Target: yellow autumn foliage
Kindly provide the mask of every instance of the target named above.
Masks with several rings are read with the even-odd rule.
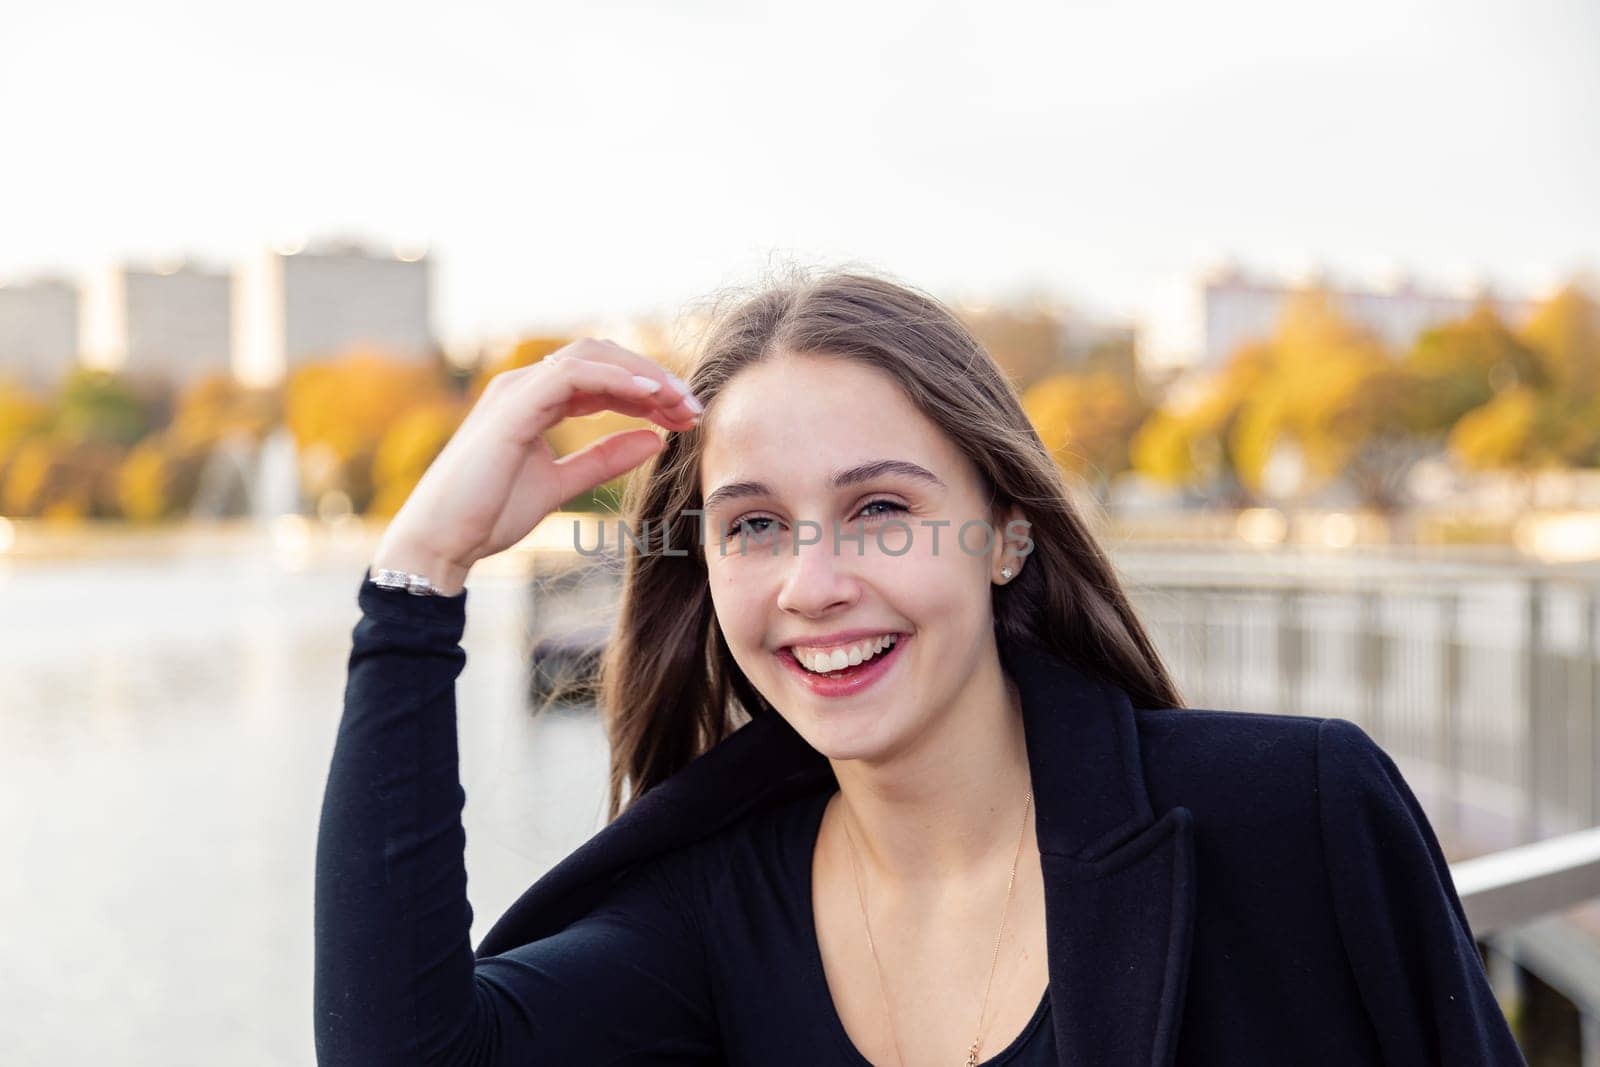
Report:
[[[1539,403],[1535,390],[1525,386],[1519,386],[1503,392],[1487,403],[1467,413],[1451,429],[1448,440],[1451,451],[1469,468],[1483,470],[1524,465],[1532,456]]]
[[[68,441],[42,435],[24,439],[12,458],[0,489],[0,514],[68,520],[91,518],[116,518],[120,513],[115,480],[127,449],[112,442],[88,440]]]
[[[374,349],[356,349],[329,361],[294,368],[285,382],[283,397],[284,420],[297,444],[307,491],[315,495],[335,488],[346,493],[357,513],[367,511],[380,489],[374,481],[373,461],[384,438],[410,411],[452,406],[461,403],[441,365],[396,358]]]
[[[1182,484],[1216,475],[1221,464],[1246,488],[1260,492],[1268,465],[1280,445],[1295,445],[1305,460],[1311,490],[1342,474],[1371,439],[1390,428],[1404,377],[1376,337],[1340,312],[1327,292],[1310,288],[1288,299],[1272,336],[1240,348],[1197,398],[1181,411],[1166,413],[1146,425],[1134,442],[1135,468],[1161,481]]]
[[[437,404],[451,398],[442,371],[433,364],[397,359],[372,349],[359,349],[330,361],[296,367],[287,377],[284,393],[284,417],[300,450],[323,445],[342,461],[373,452],[381,438],[403,413],[415,407]]]
[[[177,397],[171,422],[166,430],[172,445],[184,448],[211,448],[229,435],[242,434],[258,442],[284,419],[282,389],[245,386],[228,374],[213,374],[201,378],[185,387]]]
[[[117,472],[116,495],[122,516],[133,521],[151,522],[182,516],[193,501],[210,446],[186,439],[169,427],[167,431],[146,437],[132,448]]]
[[[379,442],[373,460],[372,468],[373,500],[367,512],[372,515],[390,517],[396,513],[465,417],[465,405],[454,400],[416,407],[398,418]]]
[[[1565,286],[1538,307],[1522,330],[1522,335],[1540,354],[1547,366],[1554,384],[1573,393],[1591,394],[1600,388],[1600,302],[1574,282]]]
[[[1044,444],[1063,471],[1091,481],[1102,481],[1127,468],[1129,441],[1146,412],[1146,406],[1121,377],[1105,372],[1086,375],[1056,374],[1028,388],[1022,395],[1023,408]]]

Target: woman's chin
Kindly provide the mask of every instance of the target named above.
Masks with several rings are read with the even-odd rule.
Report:
[[[851,721],[844,717],[831,717],[826,720],[810,716],[803,730],[797,729],[811,746],[828,759],[838,761],[849,760],[874,759],[892,747],[886,717],[880,712],[873,712],[870,716]]]

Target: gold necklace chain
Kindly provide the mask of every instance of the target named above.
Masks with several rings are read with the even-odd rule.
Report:
[[[1025,835],[1028,813],[1031,802],[1031,790],[1026,794],[1021,826],[1008,882],[1008,887],[982,1007],[980,1013],[978,1032],[968,1051],[965,1063],[966,1067],[977,1067],[986,1013],[1014,884],[1016,871]],[[846,832],[857,889],[860,908],[884,1006],[885,1016],[889,1026],[898,1064],[905,1067],[883,978],[883,973],[872,936],[865,901],[865,897],[853,835],[850,830],[848,817],[842,820]]]

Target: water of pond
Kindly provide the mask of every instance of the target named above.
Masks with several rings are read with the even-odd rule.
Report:
[[[311,1065],[313,870],[321,795],[341,709],[350,634],[360,615],[355,596],[367,562],[358,551],[332,555],[295,571],[250,561],[264,556],[233,552],[175,560],[17,565],[0,576],[0,832],[7,848],[0,870],[0,1063],[59,1065]],[[602,813],[606,753],[598,721],[583,709],[532,720],[525,702],[528,588],[519,575],[474,575],[470,583],[464,669],[457,686],[473,943],[529,883],[594,832]]]

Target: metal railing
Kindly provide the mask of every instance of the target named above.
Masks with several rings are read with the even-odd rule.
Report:
[[[1466,853],[1524,844],[1600,824],[1600,729],[1596,729],[1600,676],[1600,575],[1509,566],[1467,567],[1403,558],[1189,557],[1127,551],[1117,558],[1132,597],[1191,705],[1347,718],[1361,726],[1398,762],[1444,838]]]
[[[1461,861],[1451,865],[1451,876],[1473,931],[1479,938],[1510,930],[1600,895],[1600,827],[1582,831]]]

